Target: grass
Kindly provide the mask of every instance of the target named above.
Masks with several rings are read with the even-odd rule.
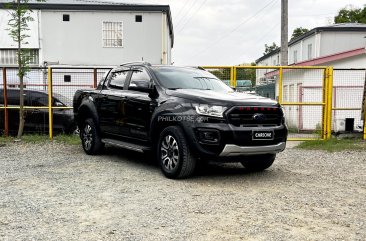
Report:
[[[39,144],[48,143],[50,142],[49,136],[47,135],[29,134],[27,134],[23,136],[21,141],[25,143]],[[78,135],[69,135],[62,134],[54,136],[53,141],[57,143],[61,143],[71,145],[78,145],[81,143]],[[0,136],[0,143],[11,143],[16,141],[16,138],[11,136],[8,137]]]
[[[309,141],[305,141],[298,145],[297,148],[303,149],[314,150],[322,150],[330,152],[351,151],[359,151],[366,150],[366,141],[365,141],[358,139],[340,139],[332,138],[329,140],[325,141],[319,140]]]

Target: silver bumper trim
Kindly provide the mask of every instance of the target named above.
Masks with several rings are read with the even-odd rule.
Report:
[[[223,150],[220,154],[221,157],[229,156],[252,155],[265,154],[274,154],[280,152],[284,150],[286,146],[286,142],[281,142],[275,145],[257,146],[239,146],[231,144],[226,144]]]

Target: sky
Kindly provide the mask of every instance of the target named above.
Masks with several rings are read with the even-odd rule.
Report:
[[[280,8],[281,0],[111,0],[116,2],[131,3],[138,3],[170,5],[171,9],[175,39],[173,50],[173,62],[177,65],[234,65],[253,62],[262,56],[264,51],[264,45],[275,43],[280,46]],[[332,24],[334,17],[340,9],[348,5],[359,8],[366,4],[366,0],[289,0],[288,10],[289,14],[289,40],[295,27],[313,28]]]
[[[159,0],[123,0],[119,2],[165,4],[170,5],[172,15],[175,38],[173,53],[173,63],[179,65],[233,65],[253,62],[262,56],[264,51],[264,45],[274,43],[280,46],[280,10],[281,0]],[[304,27],[310,29],[321,26],[332,24],[334,17],[340,9],[348,5],[360,8],[366,4],[364,0],[289,0],[289,39],[295,27]]]

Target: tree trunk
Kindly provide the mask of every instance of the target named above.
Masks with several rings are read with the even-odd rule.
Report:
[[[21,25],[21,13],[19,9],[20,9],[20,0],[17,0],[18,9],[17,14],[18,12],[18,56],[17,54],[18,62],[18,73],[20,84],[20,92],[19,98],[20,102],[19,117],[19,127],[17,137],[19,139],[22,137],[23,133],[25,119],[24,118],[24,88],[23,81],[24,77],[23,64],[21,53]]]

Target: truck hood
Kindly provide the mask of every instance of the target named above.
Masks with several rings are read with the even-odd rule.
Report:
[[[257,106],[274,106],[278,105],[278,102],[267,98],[250,94],[238,92],[218,92],[211,90],[187,89],[181,89],[171,90],[167,89],[166,92],[167,95],[181,98],[188,99],[195,102],[199,104],[206,104],[226,106],[240,105]]]

